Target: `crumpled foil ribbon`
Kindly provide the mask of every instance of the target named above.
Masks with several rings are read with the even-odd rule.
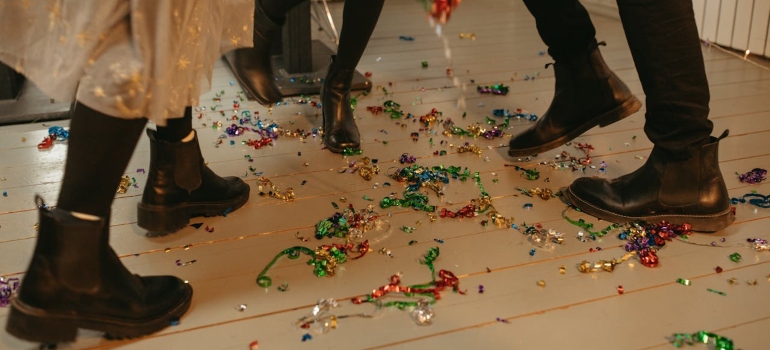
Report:
[[[766,195],[762,195],[755,193],[744,194],[741,198],[731,198],[730,202],[734,205],[741,203],[748,203],[755,206],[763,208],[770,208],[770,195],[764,196]]]
[[[272,285],[272,279],[266,275],[268,271],[277,261],[281,257],[285,255],[291,259],[297,259],[303,254],[309,255],[312,258],[306,263],[314,267],[314,274],[318,277],[330,277],[335,275],[337,266],[347,261],[348,254],[353,253],[358,253],[358,255],[350,259],[354,260],[360,258],[370,251],[368,240],[360,243],[355,243],[323,245],[318,247],[314,250],[306,247],[298,246],[285,249],[274,257],[259,274],[256,280],[257,284],[261,287],[266,288]]]
[[[510,90],[511,89],[507,86],[501,83],[502,84],[496,84],[488,86],[477,86],[477,91],[481,94],[507,95]]]
[[[7,278],[0,277],[0,307],[4,307],[9,304],[11,299],[18,291],[20,284],[20,278]]]
[[[770,244],[768,244],[768,241],[762,238],[750,238],[746,240],[749,242],[749,243],[752,249],[759,252],[760,251],[770,251]]]
[[[538,187],[538,188],[529,189],[529,190],[517,187],[515,189],[521,192],[521,193],[530,197],[539,197],[544,200],[550,199],[558,195],[554,193],[551,189],[547,188],[542,189]]]
[[[579,272],[583,273],[587,273],[599,271],[613,272],[616,266],[621,263],[626,261],[637,254],[632,252],[624,254],[621,258],[617,259],[614,258],[610,260],[599,260],[593,263],[591,263],[585,260],[581,262],[578,266]]]
[[[746,183],[753,184],[761,182],[767,179],[767,169],[755,168],[748,172],[743,174],[739,174],[739,181]]]
[[[267,195],[270,197],[280,199],[285,201],[290,202],[294,201],[296,197],[294,190],[290,187],[284,191],[280,190],[277,186],[272,183],[272,181],[265,177],[261,177],[258,181],[258,188],[260,192],[260,195]],[[263,192],[263,187],[270,187],[267,193]]]
[[[130,186],[136,181],[132,182],[132,178],[131,178],[127,175],[123,175],[125,176],[122,176],[116,192],[118,194],[125,194]]]
[[[678,348],[684,345],[693,345],[697,343],[712,344],[714,350],[734,350],[734,346],[733,341],[729,338],[705,331],[699,331],[693,334],[683,333],[678,333],[674,334],[668,338],[672,345]]]
[[[438,247],[432,247],[424,255],[420,263],[427,266],[431,270],[432,281],[428,283],[409,286],[401,286],[401,275],[397,274],[390,277],[390,283],[375,290],[370,294],[352,299],[353,304],[360,304],[366,302],[374,302],[390,293],[402,293],[408,297],[418,296],[423,297],[417,301],[392,301],[381,304],[386,307],[393,306],[403,310],[409,307],[418,307],[422,305],[423,311],[426,297],[428,304],[432,304],[441,298],[441,292],[448,288],[457,293],[464,294],[467,292],[459,290],[459,279],[451,271],[445,270],[439,270],[437,279],[433,263],[438,257],[440,252]],[[427,319],[432,318],[432,313]]]
[[[315,236],[318,240],[327,237],[332,237],[345,238],[347,242],[353,242],[360,241],[367,232],[381,227],[383,223],[379,221],[379,215],[373,209],[373,205],[369,205],[364,209],[356,210],[351,203],[347,208],[341,212],[337,212],[328,218],[321,220],[316,225]]]
[[[374,175],[379,174],[380,170],[379,166],[375,164],[369,157],[363,157],[359,162],[351,161],[349,165],[350,171],[352,173],[357,173],[364,179],[368,181],[373,179]]]

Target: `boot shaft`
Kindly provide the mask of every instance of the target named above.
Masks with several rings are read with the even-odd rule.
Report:
[[[661,148],[654,148],[649,161],[654,163],[660,168],[661,174],[660,202],[665,205],[673,207],[693,205],[695,202],[701,209],[714,210],[723,210],[729,207],[729,195],[719,165],[718,150],[719,142],[729,134],[727,130],[719,137],[710,137],[705,144],[675,153],[666,151]]]
[[[330,64],[324,84],[324,95],[335,94],[333,95],[342,96],[350,92],[352,82],[355,72],[355,68],[345,68],[340,66],[337,62],[336,55],[332,55]]]
[[[42,205],[39,211],[39,222],[38,237],[32,258],[18,297],[26,302],[35,305],[44,305],[53,300],[60,300],[65,290],[81,293],[91,293],[99,289],[103,259],[101,253],[109,248],[108,244],[109,236],[104,219],[94,220],[85,220],[75,217],[71,213],[57,208],[50,209]]]
[[[147,129],[147,133],[150,139],[150,168],[143,196],[142,202],[155,204],[178,203],[186,201],[192,191],[200,187],[202,180],[202,165],[203,161],[196,133],[192,141],[184,142],[178,142],[172,143],[157,139],[155,130]]]

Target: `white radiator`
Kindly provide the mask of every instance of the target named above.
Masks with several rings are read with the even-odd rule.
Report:
[[[770,0],[692,0],[697,24],[701,39],[716,43],[722,46],[742,51],[750,50],[750,54],[770,57]],[[589,11],[593,13],[612,16],[618,18],[616,0],[583,0],[581,1]],[[661,4],[665,7],[665,1],[661,0]]]

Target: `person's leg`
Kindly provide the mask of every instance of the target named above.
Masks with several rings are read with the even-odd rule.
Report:
[[[590,45],[595,43],[595,37],[596,31],[586,10],[577,0],[523,0],[526,6],[535,19],[539,35],[549,49],[549,54],[556,57],[569,55],[586,50]]]
[[[515,157],[533,155],[553,149],[562,145],[597,125],[606,126],[632,114],[640,108],[641,104],[606,65],[599,51],[595,36],[595,30],[586,11],[577,0],[524,0],[526,5],[535,18],[540,36],[549,48],[549,54],[554,58],[555,82],[555,93],[548,110],[544,113],[534,126],[513,137],[509,143],[509,155]]]
[[[38,198],[40,220],[36,246],[17,298],[13,299],[6,327],[9,333],[21,339],[46,343],[69,342],[75,340],[78,328],[99,330],[114,338],[131,338],[149,334],[169,326],[171,321],[182,316],[190,306],[193,289],[181,280],[171,276],[138,277],[127,270],[109,245],[109,226],[110,208],[122,174],[130,159],[139,136],[146,123],[145,119],[118,119],[100,113],[82,104],[76,104],[70,128],[66,166],[57,208],[49,208]]]
[[[583,211],[603,219],[619,222],[638,220],[653,222],[664,220],[676,224],[689,223],[695,231],[718,231],[730,225],[734,219],[726,187],[718,165],[718,143],[727,133],[718,138],[709,136],[714,126],[708,119],[709,90],[691,0],[671,0],[662,5],[659,1],[641,0],[619,0],[618,5],[626,34],[647,99],[645,132],[655,146],[647,161],[640,169],[612,181],[584,178],[578,179],[565,191],[566,197]]]
[[[655,146],[675,153],[683,151],[692,146],[698,146],[707,142],[713,129],[713,123],[708,119],[710,94],[706,76],[702,52],[691,1],[683,0],[670,1],[663,5],[656,1],[644,0],[617,1],[623,25],[640,80],[646,96],[646,115],[645,132]]]
[[[353,75],[377,23],[385,0],[367,0],[365,1],[349,1],[345,3],[343,14],[343,22],[337,54],[332,60],[322,91],[324,143],[329,150],[336,153],[340,153],[346,148],[360,148],[360,136],[350,103],[350,91]]]
[[[191,217],[225,215],[239,208],[247,202],[250,192],[249,186],[240,178],[231,176],[223,178],[215,174],[204,162],[196,134],[192,127],[192,108],[188,106],[182,118],[168,119],[166,126],[147,131],[150,141],[151,155],[147,181],[141,203],[138,204],[138,225],[154,233],[171,233],[183,228],[188,224]]]
[[[139,137],[147,122],[146,119],[121,119],[108,116],[96,111],[81,103],[76,103],[69,131],[70,137],[68,141],[67,159],[57,207],[69,211],[83,213],[105,218],[109,216],[112,203],[121,178],[132,155]]]
[[[272,40],[278,30],[280,30],[285,20],[285,14],[289,9],[306,0],[255,0],[253,48],[244,48],[231,51],[226,54],[227,59],[233,69],[234,75],[244,89],[261,104],[268,105],[282,100],[282,94],[275,82],[271,59]]]

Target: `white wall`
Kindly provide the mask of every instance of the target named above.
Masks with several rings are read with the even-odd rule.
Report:
[[[697,24],[701,39],[707,40],[725,46],[743,51],[749,49],[752,54],[770,57],[770,0],[692,0]],[[581,0],[585,7],[592,13],[612,16],[618,18],[616,0]]]

